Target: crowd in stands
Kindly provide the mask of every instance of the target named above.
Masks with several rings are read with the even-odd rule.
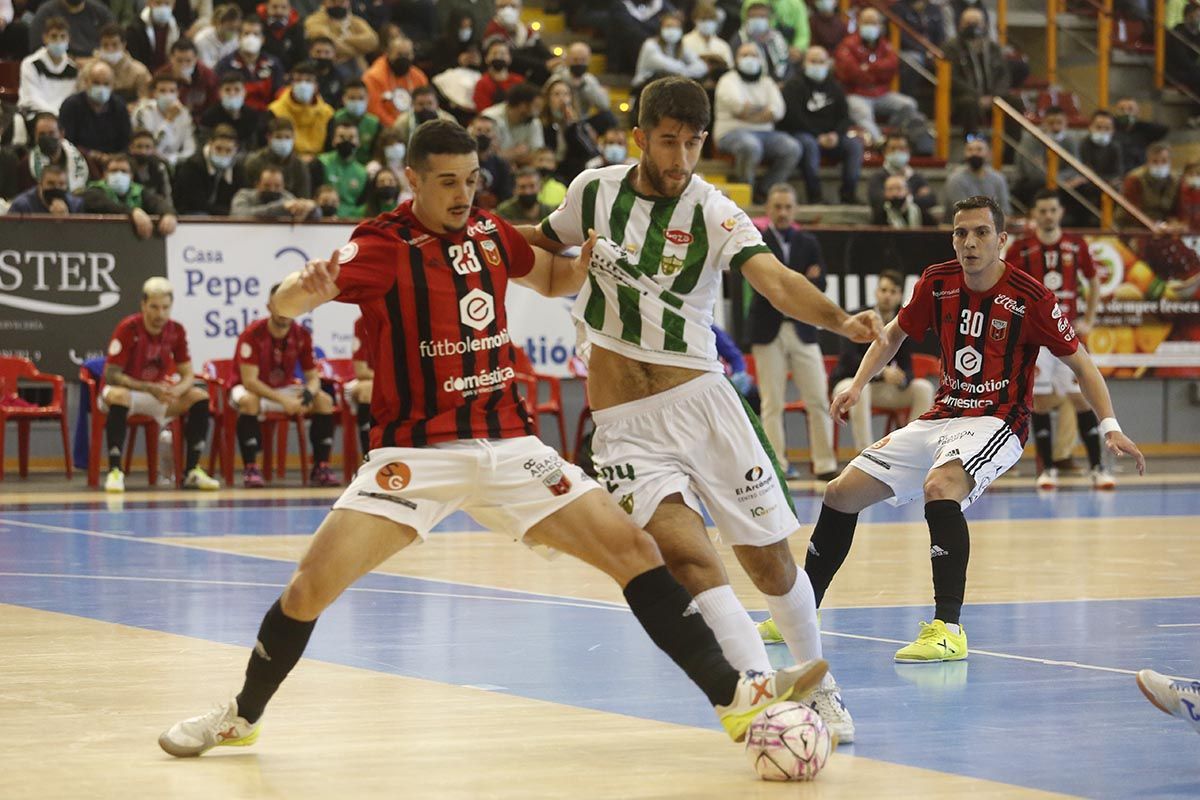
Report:
[[[630,162],[628,129],[641,87],[660,75],[684,75],[704,84],[714,103],[707,155],[729,161],[730,179],[751,186],[753,202],[761,204],[774,184],[793,181],[807,203],[868,204],[874,224],[912,228],[940,222],[939,211],[965,195],[992,194],[1006,211],[1020,211],[1046,183],[1046,148],[1028,132],[1002,158],[1016,176],[994,169],[990,139],[992,98],[1018,100],[1029,70],[1021,54],[997,42],[994,15],[981,0],[895,0],[891,11],[908,26],[894,49],[885,15],[869,4],[846,11],[834,0],[630,0],[558,2],[573,29],[591,33],[563,46],[548,46],[518,0],[271,0],[214,5],[208,0],[0,0],[0,59],[20,60],[17,103],[0,111],[0,209],[13,213],[127,213],[141,235],[150,215],[164,234],[184,215],[233,215],[297,220],[356,219],[391,208],[411,194],[404,171],[406,142],[417,125],[431,119],[457,119],[479,140],[482,171],[477,202],[528,222],[559,203],[564,186],[585,168]],[[1142,118],[1137,99],[1125,98],[1081,124],[1055,105],[1029,110],[1045,133],[1141,207],[1155,221],[1188,221],[1198,164],[1178,174],[1161,142],[1168,129]],[[929,55],[909,29],[942,49],[952,68],[952,120],[966,140],[939,193],[922,172],[933,162],[932,91],[916,68],[929,68]],[[1167,61],[1170,79],[1200,92],[1200,3],[1173,2]],[[1101,191],[1073,168],[1058,169],[1070,225],[1093,225]],[[822,165],[839,167],[837,197],[822,194]],[[614,86],[629,86],[632,108],[617,110],[609,98]],[[605,74],[597,74],[589,40],[604,40]]]

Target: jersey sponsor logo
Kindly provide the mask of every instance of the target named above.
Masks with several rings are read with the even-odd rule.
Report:
[[[664,276],[674,275],[682,269],[684,263],[682,259],[669,255],[663,257],[660,263],[660,270]]]
[[[995,341],[1002,341],[1007,338],[1009,325],[1007,320],[992,319],[991,323],[990,338]]]
[[[470,223],[467,228],[466,235],[471,237],[494,233],[497,231],[497,227],[493,220],[486,218]]]
[[[693,242],[693,236],[689,232],[677,229],[667,230],[663,237],[673,244],[680,246],[688,245]]]
[[[967,381],[944,375],[943,382],[950,391],[959,391],[971,394],[985,394],[1000,391],[1010,384],[1010,379],[1006,378],[999,380],[990,380],[979,383]],[[952,438],[946,441],[953,441]]]
[[[338,251],[338,257],[339,263],[346,263],[351,261],[357,254],[359,249],[357,243],[353,242],[349,242],[341,247]]]
[[[736,218],[731,217],[722,222],[721,227],[728,232],[731,232],[737,227],[738,221]]]
[[[941,402],[946,405],[962,409],[977,409],[986,407],[994,404],[991,400],[972,398],[960,398],[951,396],[943,399]]]
[[[480,338],[462,339],[445,339],[434,341],[422,341],[419,345],[420,355],[424,357],[455,356],[467,353],[493,349],[510,343],[511,339],[509,332],[505,330],[498,334]]]
[[[960,293],[960,288],[952,288],[954,289],[941,290],[935,291],[933,294],[935,298],[940,299],[951,297],[957,297]]]
[[[777,508],[777,506],[771,506],[767,507],[757,506],[752,508],[750,512],[751,516],[756,518],[765,516],[774,512]]]
[[[568,494],[573,484],[563,471],[563,460],[555,454],[527,460],[523,465],[523,469],[527,471],[531,477],[542,482],[552,495],[559,496]]]
[[[1051,315],[1052,319],[1059,319],[1062,315],[1062,311],[1061,307],[1057,304],[1055,304],[1052,310]]]
[[[1005,294],[1000,294],[995,297],[994,303],[999,306],[1007,310],[1011,313],[1017,316],[1024,316],[1026,312],[1025,305],[1017,300]]]
[[[457,391],[465,397],[495,391],[502,388],[516,376],[513,367],[506,366],[463,377],[453,376],[445,380],[442,387],[445,392]]]
[[[756,465],[745,473],[746,485],[736,488],[735,495],[739,504],[744,504],[759,499],[774,490],[775,485],[774,481],[775,475],[773,471],[769,471],[760,466]]]
[[[110,343],[108,350],[108,355],[114,357],[120,354],[122,350],[122,345],[119,339],[114,338]]]
[[[1059,319],[1057,326],[1059,332],[1064,333],[1069,324],[1067,319],[1065,317]]]
[[[411,469],[407,464],[401,461],[395,461],[384,465],[376,474],[375,478],[378,486],[386,491],[399,491],[405,488],[411,481],[412,474]]]
[[[965,346],[955,353],[955,366],[957,371],[961,374],[967,377],[973,376],[981,370],[982,364],[982,356],[979,351],[972,346]]]
[[[746,481],[752,483],[758,481],[762,476],[764,472],[763,468],[759,466],[755,466],[746,472],[745,477]]]
[[[485,261],[493,267],[499,267],[502,262],[500,250],[494,241],[490,239],[484,239],[479,242],[480,248],[482,249]]]
[[[475,330],[480,331],[488,327],[495,319],[495,308],[493,296],[476,287],[469,292],[460,299],[460,318],[463,324]]]

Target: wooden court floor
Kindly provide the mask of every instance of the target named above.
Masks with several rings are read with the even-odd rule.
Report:
[[[768,785],[755,780],[738,747],[724,738],[703,698],[645,639],[607,578],[565,557],[549,560],[455,515],[424,545],[400,553],[339,600],[319,622],[307,655],[268,710],[259,744],[180,762],[161,753],[154,739],[173,720],[202,712],[237,690],[255,628],[335,494],[310,491],[227,492],[214,499],[152,491],[112,502],[90,493],[5,493],[0,526],[0,797],[782,798],[1137,797],[1200,797],[1200,743],[1189,728],[1152,708],[1135,689],[1132,673],[1146,665],[1175,675],[1200,676],[1199,476],[1126,483],[1113,495],[1073,487],[1048,497],[1012,482],[971,508],[972,559],[963,621],[972,644],[969,661],[942,665],[896,665],[890,656],[930,614],[928,539],[919,507],[867,511],[846,566],[830,590],[823,615],[823,646],[859,728],[857,743],[841,749],[811,785]],[[758,617],[765,604],[733,565],[732,582]],[[800,518],[813,520],[819,499],[805,488],[796,494]],[[809,528],[792,543],[801,558]],[[786,648],[772,647],[772,659],[787,661]]]

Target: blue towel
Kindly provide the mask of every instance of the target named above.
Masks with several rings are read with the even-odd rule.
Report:
[[[89,427],[90,415],[92,407],[89,389],[87,385],[80,382],[80,401],[75,428],[73,455],[75,467],[79,469],[86,469],[88,465],[90,444]],[[97,382],[103,374],[105,362],[104,356],[86,360],[83,365]]]

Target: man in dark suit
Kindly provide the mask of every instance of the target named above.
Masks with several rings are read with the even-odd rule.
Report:
[[[814,475],[821,480],[832,480],[837,474],[837,458],[832,446],[832,422],[829,412],[828,382],[822,353],[813,326],[788,320],[763,297],[756,293],[752,298],[748,321],[762,404],[762,424],[780,465],[791,479],[800,476],[787,462],[783,408],[789,372],[805,404]],[[781,183],[770,188],[765,210],[771,223],[763,233],[764,240],[774,255],[786,266],[805,275],[822,291],[826,284],[825,267],[818,242],[814,237],[799,230],[794,221],[797,199],[792,185]]]

